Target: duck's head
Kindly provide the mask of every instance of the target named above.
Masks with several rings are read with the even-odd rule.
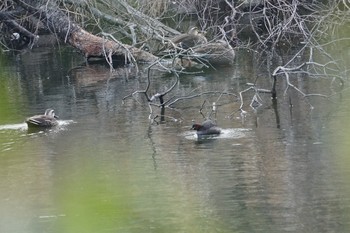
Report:
[[[187,34],[192,35],[203,37],[205,38],[205,36],[207,32],[208,31],[200,31],[197,27],[193,27],[191,28],[190,28]]]
[[[199,31],[197,27],[193,27],[189,29],[188,34],[194,35],[198,35],[199,33]]]
[[[197,130],[197,131],[201,129],[202,127],[202,125],[200,124],[193,124],[191,128],[191,130]]]
[[[56,115],[55,114],[55,113],[53,109],[46,109],[44,116],[45,114],[45,116],[49,116],[57,119],[60,118]]]

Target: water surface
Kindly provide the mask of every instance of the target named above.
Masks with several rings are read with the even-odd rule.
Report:
[[[137,73],[133,67],[123,67],[110,74],[108,67],[101,65],[85,65],[81,57],[66,48],[59,50],[33,50],[27,53],[1,57],[0,86],[0,231],[13,233],[66,232],[348,232],[349,228],[349,151],[347,120],[349,93],[335,96],[330,101],[317,99],[311,101],[312,106],[292,92],[286,97],[282,96],[284,89],[282,84],[277,102],[273,103],[268,95],[262,95],[263,106],[254,111],[249,105],[254,93],[246,92],[244,109],[247,113],[244,119],[238,111],[240,104],[236,95],[208,95],[180,101],[166,111],[166,122],[159,124],[159,117],[153,123],[149,121],[150,111],[142,95],[137,95],[122,102],[122,98],[146,87],[146,73]],[[253,54],[241,50],[234,66],[190,75],[182,75],[173,92],[166,96],[167,99],[211,90],[235,93],[245,89],[259,77],[261,88],[270,88],[269,73],[254,62]],[[203,117],[199,112],[202,106],[203,115],[208,116],[214,101],[218,107],[215,117],[224,133],[219,136],[199,141],[189,129],[194,121],[202,121]],[[51,106],[60,117],[61,127],[44,131],[28,132],[24,121],[26,117],[43,112]],[[171,75],[155,72],[152,76],[151,94],[166,90],[176,80]],[[323,91],[330,88],[315,80],[303,80],[306,90]],[[153,117],[161,112],[157,107],[153,107]]]

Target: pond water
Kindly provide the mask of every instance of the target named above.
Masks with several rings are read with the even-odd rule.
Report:
[[[121,101],[136,90],[143,90],[147,84],[147,71],[136,74],[135,67],[122,67],[111,73],[109,67],[96,64],[86,66],[80,55],[73,53],[70,48],[55,49],[38,49],[15,55],[1,54],[0,62],[0,232],[23,233],[58,232],[263,232],[348,232],[350,228],[350,175],[348,109],[349,93],[335,94],[329,99],[317,98],[303,99],[294,91],[289,91],[284,98],[285,86],[280,81],[277,102],[272,102],[269,95],[261,94],[262,106],[256,109],[249,107],[254,94],[250,92],[243,93],[245,116],[239,113],[240,102],[237,96],[214,94],[179,101],[165,112],[165,122],[159,124],[159,117],[150,123],[150,110],[141,93]],[[269,73],[263,65],[258,63],[251,52],[239,51],[234,66],[180,76],[179,82],[172,91],[165,96],[165,100],[210,91],[229,92],[235,94],[249,87],[248,83],[256,83],[261,88],[269,88],[271,84]],[[223,135],[199,140],[190,129],[193,121],[200,122],[210,114],[214,101],[218,110],[213,116],[223,130]],[[57,128],[44,131],[28,131],[24,120],[29,116],[44,112],[46,108],[54,108],[60,123]],[[151,79],[150,95],[166,90],[176,81],[172,75],[153,71]],[[301,78],[297,80],[305,92],[331,94],[328,81]],[[153,106],[152,118],[161,113],[157,107]],[[140,71],[144,70],[147,66],[139,66]]]

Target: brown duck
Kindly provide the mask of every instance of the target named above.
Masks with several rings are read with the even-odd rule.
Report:
[[[201,33],[200,34],[197,27],[193,27],[187,33],[176,36],[170,40],[172,44],[183,49],[187,49],[200,45],[207,43],[207,40],[205,36]]]
[[[229,44],[228,42],[221,40],[217,40],[219,41],[207,43],[203,45],[193,49],[193,51],[190,55],[189,58],[195,61],[199,61],[213,66],[220,65],[232,65],[234,61],[235,55],[235,53],[233,49]]]
[[[55,114],[53,109],[47,109],[43,115],[37,115],[27,118],[26,121],[28,128],[38,128],[36,127],[47,128],[52,127],[58,125],[58,121],[57,120],[58,116],[56,115]]]
[[[193,124],[191,129],[196,130],[198,136],[214,135],[218,135],[221,133],[221,129],[211,120],[207,120],[200,124]]]

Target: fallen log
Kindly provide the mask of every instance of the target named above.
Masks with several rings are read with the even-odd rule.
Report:
[[[105,37],[100,37],[92,34],[86,31],[68,17],[53,1],[48,1],[46,6],[37,5],[37,1],[29,1],[15,0],[16,3],[31,13],[45,24],[51,32],[55,33],[60,40],[78,49],[78,51],[82,53],[87,60],[93,57],[104,58],[111,64],[113,59],[121,60],[125,63],[136,62],[155,62],[158,58],[152,54],[137,48],[122,43],[117,40],[111,40]]]

